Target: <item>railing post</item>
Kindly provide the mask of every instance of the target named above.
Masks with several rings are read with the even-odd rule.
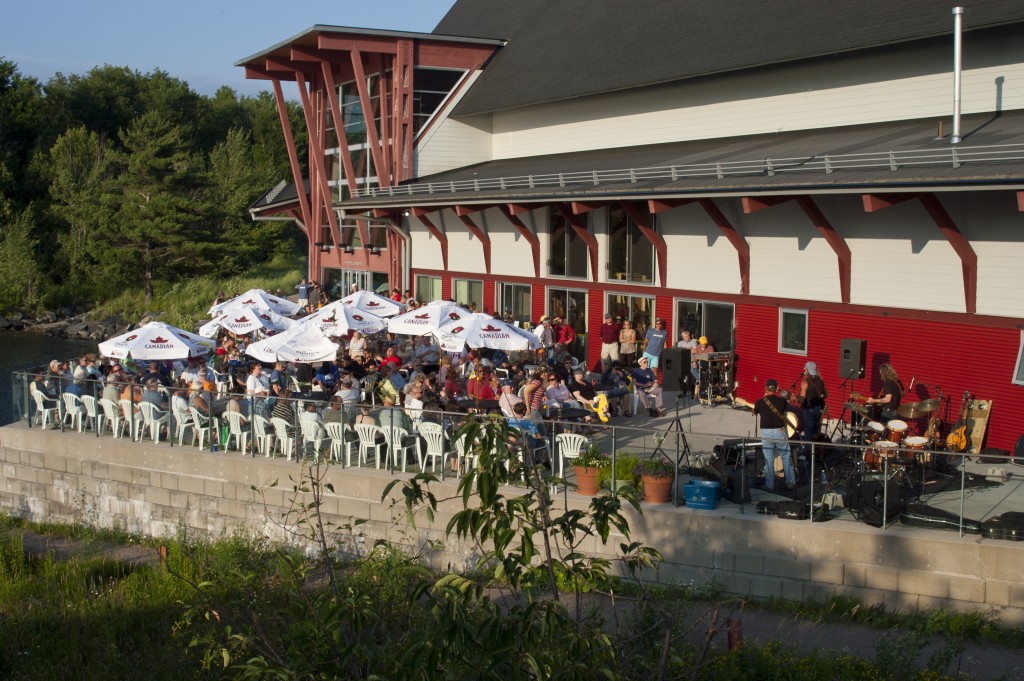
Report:
[[[612,473],[610,477],[612,484],[612,492],[618,494],[618,481],[616,471],[617,454],[616,443],[616,426],[611,426],[611,449],[612,461],[611,459]]]
[[[810,478],[809,522],[814,523],[814,509],[815,487],[816,477],[815,470],[816,450],[815,443],[812,439],[811,444],[810,469],[808,474],[809,480]]]
[[[964,508],[965,498],[966,474],[966,457],[961,454],[960,457],[961,481],[960,500],[960,509],[959,513],[960,519],[960,524],[959,531],[961,538],[964,534],[963,529]]]
[[[888,455],[883,458],[883,481],[882,479],[883,490],[882,527],[883,531],[887,530],[888,492]]]

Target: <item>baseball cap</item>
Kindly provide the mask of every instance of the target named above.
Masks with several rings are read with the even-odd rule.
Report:
[[[698,340],[699,344],[707,344],[709,339],[705,336],[700,336]]]
[[[609,319],[613,318],[613,316],[610,312],[606,312],[604,316],[605,319]]]
[[[807,362],[804,368],[808,375],[813,376],[817,376],[817,368],[815,362]]]
[[[768,379],[765,385],[767,390],[774,391],[778,389],[778,384],[776,379]]]

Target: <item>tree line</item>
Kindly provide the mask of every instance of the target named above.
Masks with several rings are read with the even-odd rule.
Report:
[[[195,93],[187,83],[159,70],[144,74],[121,66],[98,66],[84,75],[57,74],[44,83],[20,73],[15,63],[0,57],[0,249],[0,312],[97,305],[128,289],[142,289],[148,302],[160,284],[195,275],[231,276],[263,262],[284,249],[293,253],[298,232],[283,221],[252,222],[245,208],[264,191],[292,175],[275,103],[269,92],[254,97],[240,96],[224,85],[211,97]],[[289,103],[289,118],[303,164],[307,136],[298,104]]]

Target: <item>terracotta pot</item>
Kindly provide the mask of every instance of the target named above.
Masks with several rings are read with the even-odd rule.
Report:
[[[577,492],[582,495],[589,496],[595,496],[598,491],[598,486],[597,479],[599,468],[595,467],[582,467],[576,466],[574,468],[576,476]]]
[[[658,478],[647,476],[642,476],[644,500],[650,503],[666,503],[672,501],[672,489],[673,477]]]

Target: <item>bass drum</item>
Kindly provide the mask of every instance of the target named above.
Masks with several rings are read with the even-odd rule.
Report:
[[[879,440],[871,448],[864,450],[864,462],[867,467],[873,470],[881,470],[886,459],[896,459],[899,446],[895,443],[887,440]]]

